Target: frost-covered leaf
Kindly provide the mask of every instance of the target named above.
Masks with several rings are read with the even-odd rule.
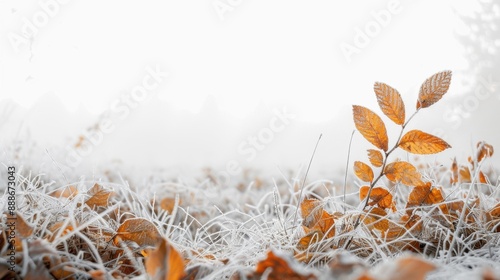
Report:
[[[374,90],[376,94],[378,103],[383,113],[395,123],[399,125],[404,124],[405,120],[405,108],[404,103],[400,95],[397,90],[384,83],[376,82],[374,86]]]
[[[317,223],[320,218],[322,214],[323,209],[321,201],[317,199],[304,199],[301,203],[300,205],[301,215],[303,219],[303,225],[307,227],[312,227]]]
[[[370,163],[374,166],[377,167],[381,167],[383,164],[383,160],[384,158],[381,152],[377,150],[371,149],[368,150],[368,155]]]
[[[121,240],[132,241],[136,243],[140,246],[155,246],[161,240],[161,236],[156,227],[149,221],[143,218],[131,218],[123,222],[117,230],[114,240],[116,246]]]
[[[92,209],[97,206],[105,207],[108,206],[108,201],[110,196],[113,192],[110,190],[105,189],[104,187],[96,183],[87,193],[87,194],[91,197],[84,202]]]
[[[168,241],[164,238],[162,238],[159,245],[156,249],[149,249],[144,263],[146,271],[151,278],[157,280],[180,280],[185,276],[185,272],[184,261],[182,257]]]
[[[438,204],[444,201],[444,197],[442,191],[438,188],[433,187],[431,182],[424,183],[426,184],[415,186],[409,194],[408,201],[406,207],[407,208],[417,207],[423,205],[433,205]],[[441,204],[440,207],[444,214],[448,214],[449,212],[445,204]],[[406,211],[412,211],[411,209]]]
[[[388,149],[388,138],[386,128],[384,123],[380,117],[369,109],[361,106],[353,105],[353,116],[356,128],[362,134],[364,138],[378,148],[387,151]]]
[[[396,211],[395,204],[393,200],[393,197],[391,193],[385,189],[381,187],[374,187],[371,192],[370,195],[370,199],[368,205],[372,206],[375,205],[383,209],[388,208],[393,209],[391,210]],[[361,190],[360,191],[359,196],[361,201],[362,201],[367,197],[369,190],[369,186],[364,186],[359,189]]]
[[[485,158],[487,157],[491,157],[493,155],[494,151],[494,149],[492,145],[488,144],[483,141],[477,143],[477,150],[478,148],[477,155],[477,161],[480,162]]]
[[[452,71],[444,71],[435,74],[425,80],[420,89],[416,109],[426,108],[432,105],[441,99],[444,94],[448,91],[450,84],[452,75]]]
[[[298,280],[314,280],[318,278],[312,274],[304,274],[297,271],[292,268],[299,266],[295,263],[294,259],[286,258],[276,255],[273,251],[269,251],[266,259],[259,262],[256,267],[255,272],[250,279],[262,279],[262,275],[268,275],[266,279],[271,280],[279,280],[283,279]]]
[[[374,175],[373,171],[371,167],[364,163],[359,161],[355,161],[354,164],[354,171],[356,176],[361,180],[365,182],[369,182],[373,181],[374,177]]]
[[[411,164],[407,162],[403,161],[394,162],[389,164],[385,167],[384,173],[389,180],[393,182],[400,182],[405,185],[412,186],[422,185],[425,183],[421,179],[421,175],[415,167]]]
[[[437,137],[419,130],[411,130],[404,135],[400,140],[399,147],[408,152],[415,154],[432,154],[440,152],[446,149],[452,147],[443,140]]]
[[[168,212],[168,213],[172,213],[173,210],[175,206],[175,198],[171,198],[167,197],[165,198],[164,198],[160,201],[160,205],[161,209],[162,209]]]

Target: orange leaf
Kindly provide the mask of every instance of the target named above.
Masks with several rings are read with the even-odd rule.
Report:
[[[46,256],[44,258],[44,262],[49,269],[52,277],[47,279],[62,279],[75,280],[75,274],[72,270],[71,271],[72,267],[68,265],[64,265],[63,263],[68,263],[69,260],[65,258],[50,256],[52,257]],[[23,279],[46,279],[48,278],[41,277],[40,273],[34,272],[35,277],[26,277]]]
[[[407,257],[401,258],[396,261],[396,268],[388,271],[389,272],[385,279],[392,280],[398,280],[402,279],[409,280],[422,280],[426,279],[427,273],[436,269],[436,266],[433,264],[420,258],[411,256]]]
[[[487,184],[488,182],[488,180],[485,174],[481,171],[479,171],[479,179],[480,183]]]
[[[113,192],[104,188],[100,185],[96,183],[87,193],[87,194],[91,196],[91,197],[84,202],[92,209],[97,206],[105,207],[108,205],[108,201],[110,196]]]
[[[395,205],[392,194],[390,194],[390,192],[383,188],[379,187],[374,187],[371,192],[370,197],[371,202],[368,205],[372,206],[376,204],[381,208],[383,209],[387,208],[391,208],[394,211],[396,211]],[[365,199],[368,194],[369,188],[368,186],[364,186],[360,188],[360,192],[359,196],[361,201]]]
[[[321,217],[323,209],[321,201],[316,199],[304,199],[300,205],[301,215],[303,219],[303,225],[307,227],[313,227],[318,221]]]
[[[363,272],[363,275],[368,275],[367,266],[361,259],[351,257],[347,254],[338,253],[331,257],[332,260],[328,263],[329,277],[325,277],[321,279],[355,279],[351,276],[357,275],[361,272]],[[372,278],[366,278],[355,278],[358,280],[369,280],[367,279],[376,280]]]
[[[424,205],[432,205],[440,203],[444,201],[443,194],[439,188],[433,188],[431,182],[427,182],[427,183],[423,185],[415,186],[409,195],[408,201],[406,207],[407,208]],[[448,211],[447,206],[443,204],[440,207],[444,214],[449,214]]]
[[[376,82],[374,86],[374,90],[376,94],[378,103],[380,107],[384,114],[397,124],[400,125],[404,124],[405,120],[405,109],[403,101],[400,95],[397,90],[393,88],[386,84],[382,83]]]
[[[156,227],[149,221],[143,218],[131,218],[126,220],[120,225],[114,238],[114,244],[117,245],[119,244],[120,240],[132,241],[136,243],[140,246],[146,246],[144,245],[154,246],[161,240],[161,236]]]
[[[374,278],[371,276],[366,272],[365,272],[355,280],[376,280],[376,278]]]
[[[59,197],[72,198],[78,194],[78,189],[74,186],[70,185],[72,186],[68,186],[62,189],[59,189],[49,194],[51,195],[51,196],[59,198]]]
[[[175,206],[175,200],[174,198],[170,198],[166,197],[167,198],[163,198],[160,203],[160,207],[164,210],[170,212],[168,213],[172,213],[173,210]],[[179,199],[179,205],[181,201]]]
[[[493,217],[500,218],[500,203],[496,204],[489,212],[489,214]]]
[[[461,166],[459,170],[460,178],[463,183],[471,182],[471,176],[470,169],[466,166]]]
[[[16,212],[16,230],[22,238],[26,238],[30,237],[33,233],[34,230],[32,225],[31,225],[27,222],[25,220],[22,215],[18,212]]]
[[[483,158],[492,156],[494,152],[494,149],[492,145],[488,144],[483,141],[477,143],[477,149],[478,147],[477,156],[477,161],[480,162]]]
[[[421,175],[413,165],[407,162],[399,161],[388,164],[385,168],[384,172],[386,176],[390,181],[395,182],[399,181],[403,184],[409,186],[415,186],[424,184],[421,179]]]
[[[381,167],[383,164],[383,156],[381,152],[377,150],[371,149],[368,150],[368,156],[371,164],[376,167]]]
[[[60,221],[62,222],[57,222],[55,223],[49,228],[52,233],[52,235],[47,239],[51,242],[53,242],[54,241],[56,237],[61,237],[66,235],[74,231],[74,227],[70,224],[72,223],[67,223],[65,228],[62,228],[65,223],[65,222]]]
[[[324,210],[323,209],[321,218],[319,220],[316,225],[314,225],[313,229],[318,229],[324,234],[326,234],[326,238],[330,238],[334,236],[335,234],[335,222],[334,217],[333,215],[328,213],[328,212]]]
[[[457,163],[456,158],[454,158],[452,164],[451,169],[450,167],[451,174],[450,183],[455,184],[453,183],[458,183],[458,175],[459,175],[458,171],[458,167]]]
[[[401,222],[404,223],[404,227],[409,230],[411,229],[413,234],[418,234],[422,232],[423,228],[423,224],[420,216],[415,214],[411,215],[406,214],[401,217]]]
[[[386,128],[384,123],[380,117],[376,114],[367,108],[361,106],[353,105],[353,116],[356,127],[366,140],[380,149],[387,151],[388,147],[388,138]]]
[[[146,271],[153,279],[164,280],[180,280],[185,276],[185,272],[184,261],[181,255],[177,252],[173,246],[169,244],[165,238],[161,238],[159,246],[155,250],[150,249],[148,250],[146,259],[145,260],[145,267]]]
[[[443,140],[435,136],[426,133],[419,130],[411,130],[404,135],[400,140],[399,147],[408,152],[415,154],[432,154],[440,152],[446,149],[452,147]]]
[[[424,81],[420,88],[419,95],[416,108],[418,109],[422,108],[426,108],[432,105],[441,99],[444,94],[448,91],[450,84],[452,75],[452,71],[445,71],[434,74],[430,77]]]
[[[92,270],[87,273],[91,276],[92,279],[97,280],[106,280],[106,272],[102,270]]]
[[[305,275],[299,273],[293,270],[290,263],[294,260],[292,259],[288,260],[276,255],[271,251],[269,251],[266,259],[261,261],[257,264],[255,274],[256,272],[257,276],[261,276],[265,273],[268,277],[265,279],[272,280],[288,279],[293,280],[310,280],[317,279],[313,274]],[[259,277],[254,279],[260,279]]]
[[[365,210],[368,214],[367,216],[363,216],[362,219],[363,219],[363,223],[369,226],[374,226],[372,227],[385,233],[389,228],[389,221],[384,217],[388,214],[387,213],[384,209],[376,207],[373,208],[369,210]]]
[[[313,230],[300,239],[297,245],[297,249],[302,250],[306,250],[310,245],[318,242],[323,239],[323,233],[319,230]]]
[[[354,166],[354,171],[357,177],[361,180],[365,182],[370,182],[373,180],[374,176],[374,175],[373,171],[371,167],[364,163],[359,161],[355,161]]]

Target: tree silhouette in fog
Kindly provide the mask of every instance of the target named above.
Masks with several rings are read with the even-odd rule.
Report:
[[[471,132],[473,136],[471,140],[480,140],[476,138],[483,138],[487,141],[491,141],[494,146],[500,146],[500,136],[494,127],[494,122],[500,118],[500,114],[498,110],[500,103],[500,79],[499,75],[500,65],[499,46],[500,48],[500,6],[498,2],[481,0],[479,3],[479,8],[468,15],[459,15],[465,27],[465,32],[457,32],[456,36],[460,43],[464,46],[466,58],[469,64],[467,69],[464,73],[468,80],[468,85],[466,85],[466,93],[457,105],[459,108],[454,108],[461,123],[457,129],[458,134],[465,132],[464,137],[468,137]]]

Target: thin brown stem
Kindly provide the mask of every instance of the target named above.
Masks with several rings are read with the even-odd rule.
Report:
[[[387,162],[388,158],[393,151],[399,146],[401,138],[402,138],[404,130],[409,122],[419,111],[419,109],[417,109],[408,119],[401,127],[401,130],[397,140],[395,144],[389,151],[385,152],[385,157],[383,163],[381,167],[381,171],[375,180],[372,181],[369,188],[362,211],[364,211],[368,205],[372,191],[377,182],[385,175],[385,169]],[[359,225],[360,225],[361,221],[361,216],[363,215],[359,215],[356,220],[353,230],[356,230]],[[348,250],[350,245],[351,245],[353,239],[352,235],[351,237],[347,243],[344,248]]]

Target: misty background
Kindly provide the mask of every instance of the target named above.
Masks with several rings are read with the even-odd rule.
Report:
[[[500,92],[498,82],[500,31],[500,9],[494,1],[366,1],[340,4],[329,1],[318,1],[306,5],[301,1],[206,1],[195,3],[188,1],[144,1],[140,3],[119,1],[8,1],[0,3],[0,137],[3,162],[34,157],[33,169],[61,168],[76,171],[125,166],[133,166],[141,170],[160,169],[177,171],[210,167],[216,170],[237,170],[241,167],[271,170],[305,168],[319,136],[323,135],[312,166],[313,171],[341,175],[345,166],[353,126],[351,104],[368,107],[381,115],[373,90],[374,81],[387,83],[399,91],[405,101],[408,117],[414,110],[420,84],[431,75],[442,70],[453,70],[451,88],[441,101],[418,114],[408,127],[436,134],[454,147],[443,153],[425,157],[425,161],[449,165],[453,156],[463,163],[478,141],[483,140],[500,148],[499,118]],[[356,132],[352,141],[351,160],[366,160],[365,150],[371,146]],[[396,140],[399,130],[384,116],[390,139]],[[152,89],[141,92],[137,87],[144,87],[145,79]],[[139,101],[130,96],[134,90],[141,96]],[[499,163],[497,154],[490,163]]]

